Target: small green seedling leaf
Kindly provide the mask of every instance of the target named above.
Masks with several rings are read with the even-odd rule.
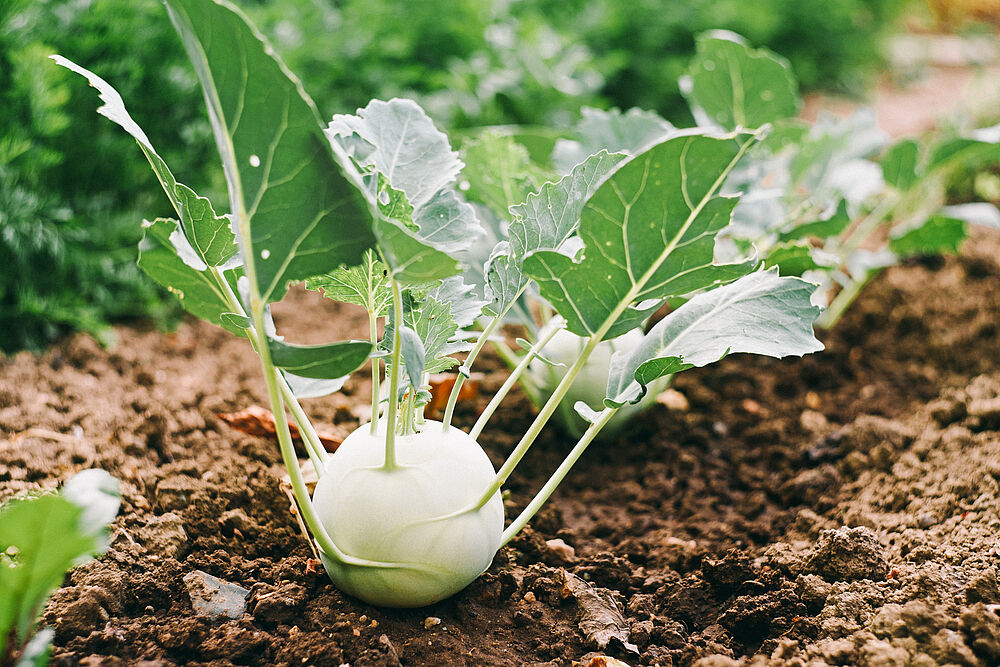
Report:
[[[388,313],[392,300],[391,282],[386,266],[376,258],[374,252],[369,250],[365,255],[364,260],[360,265],[348,268],[341,268],[329,273],[306,280],[306,288],[313,290],[321,290],[325,296],[331,299],[360,306],[376,317],[384,316]]]
[[[144,221],[144,235],[139,246],[138,266],[156,282],[173,293],[188,312],[238,335],[245,335],[244,322],[233,320],[232,305],[206,270],[196,270],[181,258],[172,242],[179,224],[176,220],[159,218],[152,222]],[[234,289],[242,269],[230,269],[223,272],[223,277]]]
[[[307,378],[295,375],[282,369],[281,373],[295,397],[300,399],[324,397],[340,391],[350,376],[330,379],[323,379]]]
[[[716,30],[701,35],[697,38],[696,55],[692,61],[686,77],[681,80],[681,89],[688,101],[699,125],[716,126],[726,130],[741,128],[758,128],[775,121],[797,115],[802,105],[788,61],[765,49],[752,49],[740,35],[727,31]]]
[[[671,124],[653,112],[634,108],[625,113],[617,109],[608,111],[586,107],[581,110],[582,118],[573,131],[574,139],[557,139],[553,152],[553,163],[560,173],[567,173],[590,156],[605,149],[610,153],[623,153],[633,156],[662,141],[675,129]]]
[[[778,236],[779,242],[784,242],[815,238],[824,240],[833,237],[838,236],[846,230],[852,222],[851,217],[847,209],[847,202],[842,200],[827,218],[804,223],[793,226],[786,231],[782,231]]]
[[[751,270],[754,264],[714,265],[715,235],[728,225],[737,199],[719,196],[720,187],[756,137],[752,135],[710,136],[696,132],[672,137],[627,162],[604,181],[585,205],[580,222],[580,236],[584,245],[582,259],[547,250],[530,253],[524,263],[525,272],[537,281],[541,293],[567,321],[569,331],[581,336],[593,336],[616,313],[621,315],[603,335],[611,338],[637,326],[665,297],[682,295],[735,279]]]
[[[68,482],[63,493],[50,493],[11,500],[0,507],[0,658],[14,658],[7,651],[16,651],[19,644],[28,639],[49,595],[61,584],[68,569],[105,550],[107,543],[107,525],[117,513],[120,505],[118,483],[106,471],[83,471]],[[42,659],[46,652],[48,635],[43,634],[19,656],[29,664]]]
[[[281,299],[288,283],[332,271],[342,265],[359,265],[365,250],[374,245],[368,208],[324,137],[318,111],[297,80],[276,57],[272,49],[235,6],[223,0],[166,0],[166,5],[201,82],[229,188],[232,212],[250,232],[243,249],[252,252],[253,271],[256,287],[265,302]]]
[[[419,390],[423,375],[428,369],[425,362],[428,356],[418,333],[406,325],[402,325],[399,329],[400,337],[400,346],[407,383],[412,390]],[[401,382],[401,391],[404,386]]]
[[[818,250],[804,241],[792,241],[774,245],[763,262],[764,268],[778,267],[781,275],[801,277],[805,272],[828,267],[827,265],[817,261]]]
[[[609,408],[637,402],[644,396],[647,386],[657,378],[714,362],[731,353],[750,353],[780,358],[790,355],[801,355],[821,350],[824,346],[813,336],[812,323],[821,310],[810,302],[817,285],[792,277],[783,277],[773,269],[751,273],[728,285],[697,295],[659,322],[646,334],[642,343],[634,350],[616,352],[612,359],[606,402]]]
[[[361,366],[367,360],[372,349],[371,343],[367,341],[344,341],[318,345],[293,345],[269,336],[268,345],[274,365],[302,378],[321,379],[338,379],[349,374]]]

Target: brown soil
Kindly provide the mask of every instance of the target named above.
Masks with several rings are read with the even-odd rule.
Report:
[[[816,356],[779,361],[743,356],[677,377],[675,387],[687,400],[655,406],[627,432],[592,447],[532,525],[496,558],[488,572],[456,597],[428,608],[404,611],[376,609],[339,593],[316,567],[279,483],[283,474],[276,444],[239,434],[220,423],[215,414],[267,403],[258,365],[246,343],[204,323],[187,323],[174,334],[123,328],[112,351],[78,335],[38,359],[26,353],[0,363],[0,497],[56,484],[83,467],[104,467],[122,480],[124,500],[108,555],[73,572],[47,608],[44,621],[56,629],[54,665],[552,665],[589,664],[595,651],[634,665],[871,665],[1000,665],[1000,594],[996,575],[1000,560],[1000,235],[979,232],[961,257],[918,261],[889,270],[870,286]],[[542,437],[509,484],[508,517],[520,511],[572,443],[552,429]],[[245,615],[216,619],[195,613],[184,577],[197,569],[250,590]],[[279,325],[311,343],[332,332],[364,334],[358,315],[325,304],[322,323],[305,315],[313,297],[298,296],[278,313]],[[316,421],[348,431],[366,418],[367,384],[351,381],[340,396],[305,402]],[[516,394],[480,440],[497,465],[512,447],[531,413],[526,399]],[[487,399],[504,376],[488,358],[482,391]],[[457,423],[469,426],[486,398],[461,406]]]

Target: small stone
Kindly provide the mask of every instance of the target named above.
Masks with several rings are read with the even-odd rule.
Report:
[[[819,410],[822,404],[820,396],[814,391],[808,391],[805,396],[805,403],[808,408],[812,410]]]
[[[800,415],[800,423],[804,429],[815,435],[823,434],[829,427],[829,423],[825,415],[815,410],[804,410]]]
[[[559,538],[546,540],[545,544],[548,550],[548,555],[557,561],[564,563],[570,563],[576,560],[575,553],[575,549],[571,546],[565,543],[565,541]]]
[[[680,412],[686,412],[691,408],[688,400],[682,393],[677,390],[672,388],[668,388],[656,396],[656,401],[666,407],[670,410]]]
[[[424,628],[428,630],[442,623],[442,620],[438,617],[429,616],[424,619],[423,624]]]
[[[239,618],[244,614],[249,590],[211,575],[201,570],[196,570],[185,575],[184,580],[193,607],[196,613],[213,617]]]

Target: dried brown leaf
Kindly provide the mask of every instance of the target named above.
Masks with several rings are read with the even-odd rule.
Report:
[[[267,439],[277,439],[274,416],[272,412],[260,406],[251,406],[244,410],[234,413],[218,413],[217,417],[232,428],[249,435]],[[335,451],[343,441],[343,436],[329,429],[317,428],[317,434],[326,451]],[[289,422],[289,430],[294,441],[301,442],[302,438],[297,425]]]
[[[578,604],[580,613],[578,623],[588,644],[604,651],[612,641],[617,641],[624,649],[639,654],[637,645],[629,643],[629,628],[621,609],[610,590],[592,586],[572,573],[566,572],[565,576],[567,588]]]

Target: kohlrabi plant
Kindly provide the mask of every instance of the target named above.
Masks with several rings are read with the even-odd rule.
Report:
[[[47,664],[53,631],[36,627],[43,609],[52,592],[61,585],[68,570],[104,552],[108,545],[107,526],[118,513],[120,498],[118,482],[104,470],[90,469],[78,473],[68,480],[60,491],[14,498],[0,506],[0,664],[21,667],[37,667]]]
[[[744,193],[722,245],[737,257],[755,249],[766,266],[778,266],[783,275],[800,275],[822,283],[816,299],[827,308],[816,325],[831,328],[863,289],[880,271],[909,257],[957,251],[967,234],[967,222],[1000,228],[1000,211],[988,203],[946,207],[947,186],[956,173],[1000,162],[1000,126],[966,133],[940,131],[919,139],[905,139],[892,143],[877,124],[873,109],[862,109],[843,119],[824,113],[812,124],[796,118],[802,104],[788,62],[769,51],[752,49],[740,36],[719,30],[699,37],[696,54],[681,87],[700,126],[729,130],[773,126],[771,133],[730,177],[725,191]]]
[[[462,194],[461,159],[419,106],[407,100],[373,101],[364,108],[324,123],[300,86],[238,9],[223,0],[166,0],[165,4],[201,80],[230,195],[224,209],[178,182],[108,83],[58,55],[56,61],[86,77],[105,103],[98,110],[134,136],[163,186],[177,217],[146,222],[139,266],[177,295],[186,310],[245,338],[260,358],[281,451],[299,509],[335,585],[373,604],[406,607],[427,605],[461,590],[489,566],[498,549],[525,527],[597,434],[625,406],[637,403],[660,378],[740,352],[782,357],[820,350],[811,327],[820,310],[810,303],[815,284],[760,267],[753,259],[718,265],[714,260],[715,238],[728,225],[738,198],[721,194],[725,183],[764,132],[691,130],[663,137],[631,152],[585,154],[569,175],[525,198],[483,264],[474,267],[475,248],[493,233]],[[501,490],[596,350],[639,326],[669,298],[684,301],[645,333],[629,333],[610,355],[593,404],[577,406],[589,423],[569,455],[519,515],[505,527]],[[530,289],[553,314],[468,434],[452,424],[457,398],[479,355]],[[499,471],[477,442],[498,404],[549,341],[564,331],[581,341],[561,378]],[[289,284],[302,281],[333,299],[358,305],[369,314],[369,339],[306,346],[279,337],[270,316],[270,304],[282,298]],[[370,360],[373,419],[350,435],[331,457],[322,447],[299,399],[336,392],[346,376]],[[424,419],[429,374],[457,367],[456,380],[441,421]],[[319,479],[311,499],[289,433],[289,412],[304,436],[305,447]]]
[[[741,194],[730,224],[719,236],[716,259],[723,262],[758,256],[765,267],[778,267],[782,275],[802,276],[821,285],[813,301],[827,308],[816,324],[831,328],[868,282],[883,269],[912,256],[957,251],[971,222],[1000,228],[1000,211],[987,202],[946,207],[946,189],[956,173],[1000,162],[1000,126],[962,135],[952,132],[891,143],[870,109],[862,109],[843,119],[824,113],[812,124],[797,118],[802,106],[797,84],[787,61],[771,52],[751,48],[738,34],[716,30],[698,37],[697,53],[680,85],[702,132],[757,132],[761,139],[728,176],[722,193]],[[509,128],[485,132],[465,142],[463,186],[493,240],[517,244],[525,219],[550,210],[571,220],[616,161],[638,154],[680,132],[654,113],[633,108],[626,113],[584,108],[581,119],[572,129],[548,134]],[[539,408],[546,401],[585,342],[568,332],[558,332],[521,378],[523,390]],[[579,436],[587,424],[572,407],[578,400],[594,406],[599,391],[592,378],[606,374],[615,346],[641,335],[650,323],[641,319],[629,335],[600,343],[555,415],[566,430]],[[555,312],[530,284],[508,315],[509,320],[526,328],[527,345],[536,342]],[[522,359],[518,351],[496,340],[497,351],[513,369]],[[579,246],[577,235],[564,240],[566,254]],[[627,421],[624,409],[605,431]],[[670,381],[665,376],[644,401]],[[494,246],[483,244],[480,255]]]

